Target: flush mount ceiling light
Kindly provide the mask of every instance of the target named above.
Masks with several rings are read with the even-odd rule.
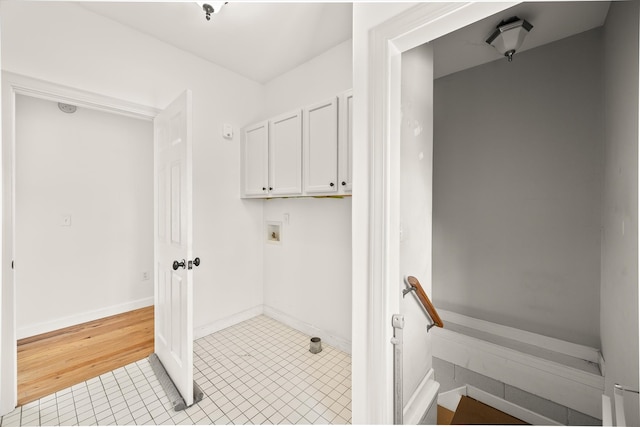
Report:
[[[521,46],[527,34],[533,27],[529,22],[516,16],[515,16],[500,22],[497,26],[495,31],[490,35],[486,42],[494,47],[499,52],[508,58],[510,63],[514,54]]]
[[[218,14],[222,8],[228,2],[220,1],[211,1],[205,2],[197,1],[198,6],[205,12],[205,17],[208,22],[211,18],[211,13]]]

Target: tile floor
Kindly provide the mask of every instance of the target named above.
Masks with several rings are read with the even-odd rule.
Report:
[[[323,343],[323,351],[317,354],[309,353],[309,336],[265,316],[260,316],[194,341],[194,378],[204,392],[204,400],[184,411],[174,412],[147,359],[139,361],[18,408],[0,419],[0,427],[20,426],[89,425],[195,425],[218,424],[351,424],[351,356]]]

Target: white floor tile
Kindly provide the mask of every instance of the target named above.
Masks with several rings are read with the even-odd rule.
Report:
[[[349,355],[324,344],[322,353],[312,354],[307,350],[309,337],[268,317],[260,316],[194,341],[195,378],[205,393],[203,401],[184,411],[175,413],[147,359],[139,361],[48,396],[19,408],[2,418],[1,427],[45,425],[164,425],[249,424],[349,424],[351,419],[351,359]]]

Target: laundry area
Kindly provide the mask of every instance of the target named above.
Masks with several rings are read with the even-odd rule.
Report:
[[[16,222],[7,226],[15,242],[15,323],[12,331],[18,343],[154,306],[155,326],[149,331],[165,370],[192,366],[188,376],[171,372],[172,383],[196,384],[203,397],[178,412],[146,358],[26,402],[3,417],[1,425],[280,423],[350,424],[351,420],[351,243],[350,111],[352,79],[351,49],[351,5],[228,5],[207,16],[201,5],[174,3],[36,3],[1,4],[4,96],[19,102],[5,111],[4,121],[15,129],[8,158],[15,156],[14,180]],[[246,61],[253,54],[248,49],[243,64],[221,66],[214,60],[168,40],[144,27],[151,17],[188,27],[206,37],[239,25],[258,34],[273,32],[275,11],[297,14],[300,22],[279,37],[295,52],[255,50],[269,60]],[[246,176],[266,177],[259,185],[270,189],[258,196],[246,191]],[[219,47],[218,54],[237,59],[241,48],[253,44],[239,37],[234,50]],[[265,123],[257,151],[250,131],[255,123]],[[130,125],[114,124],[122,118],[140,130],[128,140],[123,136]],[[308,38],[294,39],[311,22]],[[123,135],[108,135],[107,128],[119,129]]]

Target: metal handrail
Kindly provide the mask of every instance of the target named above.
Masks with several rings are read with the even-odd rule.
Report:
[[[629,392],[637,394],[640,394],[640,391],[638,390],[633,389],[628,386],[621,385],[617,383],[615,383],[614,386],[614,388],[619,390],[623,392]]]
[[[400,314],[392,315],[393,337],[391,341],[394,347],[394,424],[399,426],[403,424],[403,346],[403,339],[404,317]],[[416,292],[417,297],[427,312],[433,323],[427,327],[427,333],[432,326],[444,327],[443,323],[435,308],[424,291],[418,280],[412,276],[408,276],[406,280],[411,289],[403,290],[403,297],[410,292]]]
[[[403,291],[403,298],[407,293],[415,291],[418,298],[421,303],[427,312],[433,323],[433,324],[428,326],[427,330],[434,326],[442,328],[444,325],[436,309],[431,302],[428,297],[421,285],[418,279],[413,276],[408,276],[406,280],[410,288]]]

